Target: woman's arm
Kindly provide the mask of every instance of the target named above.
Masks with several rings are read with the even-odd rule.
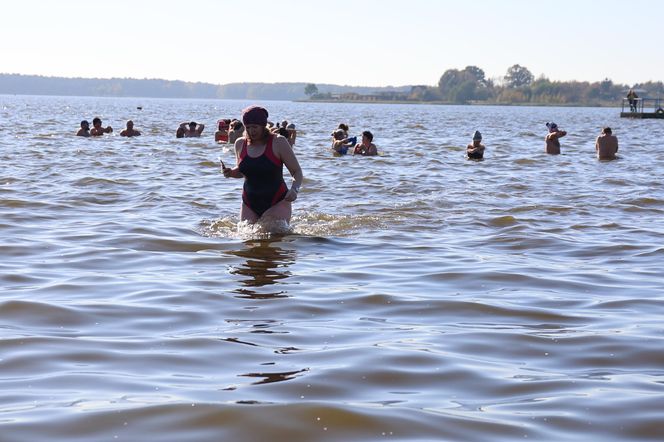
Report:
[[[239,138],[236,141],[235,146],[236,166],[232,168],[224,167],[222,165],[222,172],[226,178],[243,178],[244,176],[239,169],[240,155],[243,145],[243,139]]]
[[[273,143],[273,148],[276,154],[281,160],[289,171],[293,179],[292,185],[285,196],[284,199],[291,202],[296,200],[303,181],[303,173],[296,156],[286,138],[282,137],[275,137]]]

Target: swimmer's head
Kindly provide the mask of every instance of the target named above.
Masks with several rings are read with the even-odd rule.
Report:
[[[84,129],[89,129],[89,122],[86,120],[82,120],[80,124],[80,127]]]
[[[476,130],[473,135],[472,140],[475,141],[481,141],[482,139],[482,134],[478,131]]]
[[[188,125],[190,129],[190,130],[194,130],[196,128],[197,124],[197,123],[193,121],[188,124]]]
[[[602,129],[602,133],[604,134],[611,135],[612,133],[612,129],[609,127],[605,127]]]
[[[245,126],[252,124],[256,125],[265,126],[268,124],[268,112],[265,108],[258,106],[254,105],[244,109],[242,113],[242,121]]]
[[[291,123],[286,126],[286,129],[290,131],[291,130],[295,130],[295,125],[292,123]]]
[[[128,129],[132,129],[134,125],[134,122],[132,120],[128,120],[126,123],[127,130]]]
[[[373,140],[373,134],[369,131],[363,131],[362,134],[363,137],[367,137],[365,138],[370,142],[374,141]]]
[[[558,127],[556,123],[552,122],[548,122],[547,121],[546,126],[549,130],[549,132],[554,132],[558,130]]]
[[[336,129],[332,134],[335,140],[341,140],[345,138],[345,133],[343,129]]]
[[[99,117],[95,117],[92,122],[93,126],[101,126],[102,122],[100,118]]]

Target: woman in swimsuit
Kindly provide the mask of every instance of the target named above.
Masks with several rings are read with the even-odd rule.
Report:
[[[252,106],[243,111],[242,119],[245,129],[245,136],[235,141],[236,167],[228,168],[222,163],[222,172],[225,177],[244,178],[244,183],[240,216],[241,220],[253,223],[263,219],[290,221],[292,211],[291,203],[296,200],[303,180],[302,170],[288,140],[280,135],[271,133],[267,128],[268,111],[262,107]],[[283,177],[283,164],[288,169],[294,180],[289,190]]]

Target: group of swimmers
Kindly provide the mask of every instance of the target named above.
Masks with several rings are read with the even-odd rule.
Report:
[[[80,128],[75,135],[84,137],[97,136],[101,136],[107,133],[111,133],[114,131],[110,125],[103,128],[102,120],[96,116],[93,120],[93,127],[91,130],[88,120],[82,120],[80,124]],[[141,134],[139,131],[134,129],[134,124],[132,120],[128,120],[126,123],[126,128],[120,132],[120,135],[127,137],[140,136]]]
[[[80,128],[75,135],[84,137],[97,136],[101,136],[107,133],[111,133],[114,131],[110,125],[103,128],[102,120],[98,117],[93,118],[93,127],[91,130],[88,120],[82,120],[80,124]],[[120,132],[120,136],[127,137],[141,136],[140,131],[134,129],[134,124],[132,120],[128,120],[126,123],[126,128]]]
[[[612,134],[612,129],[609,127],[604,127],[595,142],[595,148],[598,159],[603,160],[614,160],[618,151],[618,140],[616,136]],[[553,122],[547,122],[546,125],[548,132],[545,138],[545,153],[555,155],[561,153],[561,149],[560,138],[566,136],[568,132],[559,129],[557,124]],[[466,154],[469,159],[482,159],[486,147],[482,143],[482,135],[479,131],[475,131],[472,138],[472,142],[466,146]]]
[[[373,142],[373,134],[369,131],[363,131],[362,134],[361,142],[357,144],[357,136],[351,137],[348,136],[349,128],[347,124],[341,123],[336,130],[332,132],[332,143],[331,148],[334,153],[341,155],[346,155],[351,147],[353,155],[374,156],[378,154],[377,148]]]
[[[215,133],[215,142],[234,144],[235,167],[227,167],[220,157],[221,173],[227,178],[244,178],[240,216],[241,221],[252,223],[269,220],[290,222],[292,211],[291,203],[297,199],[303,180],[303,173],[293,149],[295,138],[295,126],[285,121],[273,126],[268,123],[268,110],[258,106],[251,106],[243,110],[241,120],[218,120],[218,129]],[[346,154],[352,146],[354,155],[377,156],[377,149],[373,141],[373,134],[369,131],[362,132],[361,142],[357,144],[357,137],[348,137],[349,126],[343,123],[332,133],[332,149],[337,154]],[[605,127],[597,138],[595,147],[599,159],[613,159],[618,149],[618,141],[609,127]],[[547,130],[545,151],[550,154],[560,154],[560,140],[568,133],[559,129],[556,123],[546,123]],[[91,131],[87,121],[82,121],[78,136],[98,136],[114,131],[110,126],[103,127],[101,119],[95,117]],[[466,152],[469,159],[482,159],[485,149],[480,131],[475,131]],[[180,123],[176,137],[200,137],[205,125],[193,122]],[[130,119],[121,136],[140,136]],[[285,183],[283,173],[284,164],[293,178],[290,188]]]
[[[617,137],[612,133],[612,129],[608,126],[602,128],[601,134],[596,138],[595,147],[597,158],[600,160],[614,160],[619,147]],[[556,123],[550,122],[546,124],[548,132],[545,138],[545,151],[549,154],[561,154],[560,138],[566,136],[567,132],[558,128]]]

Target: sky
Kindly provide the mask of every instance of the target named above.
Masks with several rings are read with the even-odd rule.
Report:
[[[541,74],[552,80],[600,81],[606,78],[621,84],[664,80],[661,20],[664,16],[663,0],[548,1],[520,0],[293,0],[198,0],[194,1],[148,0],[81,1],[77,0],[1,0],[3,23],[0,29],[0,73],[53,76],[107,78],[153,78],[222,84],[238,82],[297,82],[359,86],[436,85],[444,71],[473,65],[484,69],[487,78],[499,79],[515,63],[528,68],[538,78]]]

